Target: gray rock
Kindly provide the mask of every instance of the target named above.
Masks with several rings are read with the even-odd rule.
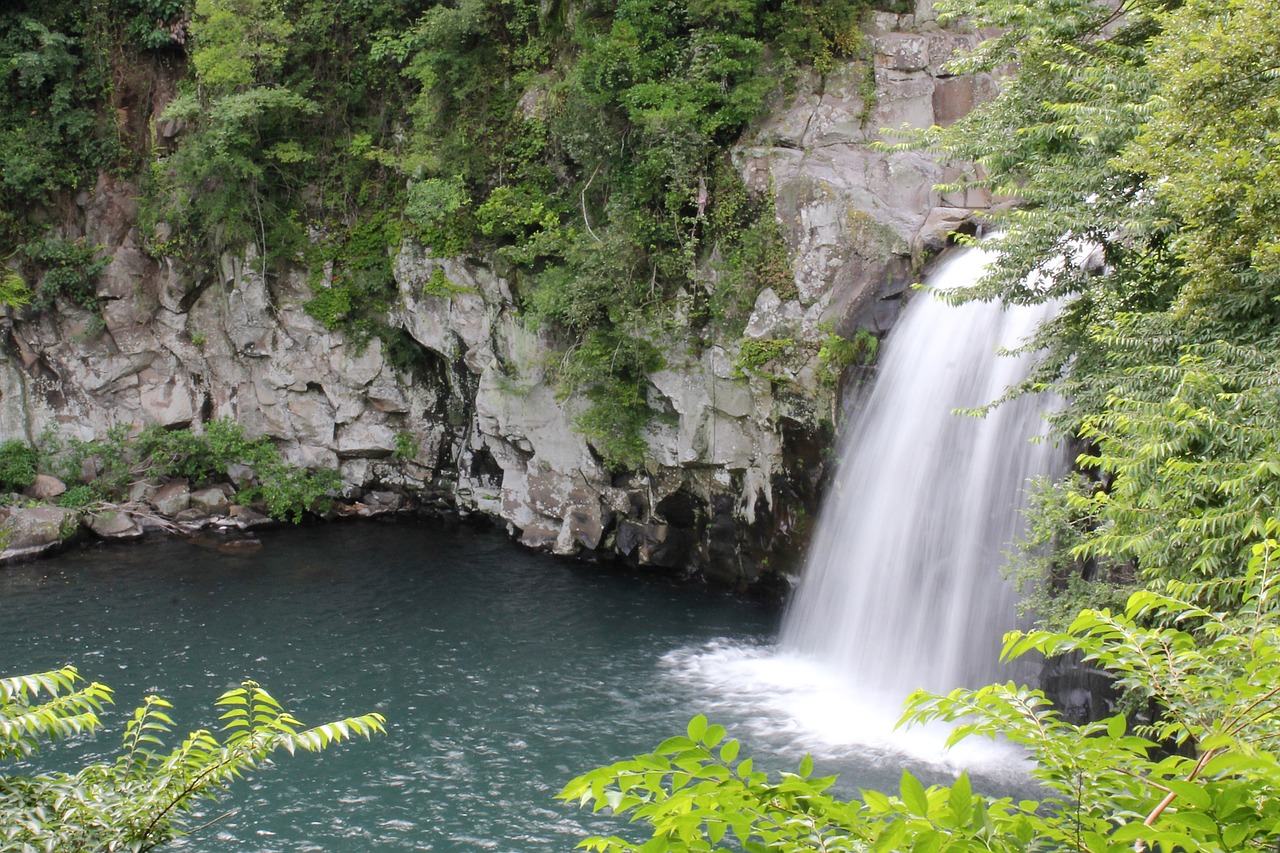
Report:
[[[25,494],[29,497],[43,501],[51,500],[64,493],[67,488],[63,482],[55,477],[43,474],[38,474],[31,486],[27,488]]]
[[[150,500],[150,504],[159,515],[170,517],[175,517],[181,512],[189,508],[191,504],[191,495],[188,481],[184,479],[174,479],[160,486]]]
[[[173,515],[171,519],[191,529],[202,529],[210,524],[210,519],[208,513],[203,509],[196,507],[189,507]]]
[[[149,503],[155,495],[158,490],[160,485],[157,481],[147,480],[142,480],[132,484],[129,491],[129,500],[136,503]]]
[[[102,538],[110,540],[126,540],[139,538],[143,536],[143,529],[126,513],[114,510],[109,510],[91,514],[87,519],[87,525],[93,533]]]
[[[520,540],[521,544],[534,549],[544,550],[553,548],[558,538],[560,526],[543,521],[537,521],[526,526],[521,532]]]
[[[35,556],[55,548],[78,531],[81,515],[80,511],[52,506],[38,506],[13,509],[1,527],[5,541],[5,547],[0,556],[0,561]]]
[[[190,493],[190,507],[207,515],[224,514],[229,508],[229,499],[222,487],[216,486],[198,490]]]
[[[234,484],[237,489],[245,489],[253,486],[257,480],[257,472],[250,466],[239,463],[232,463],[227,466],[227,477]]]
[[[271,524],[275,522],[270,517],[256,511],[252,508],[237,504],[229,506],[228,515],[240,528],[247,528]]]
[[[566,519],[564,529],[571,541],[575,542],[587,550],[594,551],[599,547],[603,539],[605,527],[600,506],[596,504],[588,506],[576,506],[571,509]]]

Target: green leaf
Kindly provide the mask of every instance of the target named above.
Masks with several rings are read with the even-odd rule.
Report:
[[[708,722],[704,715],[699,714],[690,721],[687,727],[688,738],[695,742],[701,741],[707,730]]]
[[[928,817],[929,813],[928,799],[924,787],[908,770],[904,769],[902,773],[900,784],[900,797],[910,813],[922,817]]]

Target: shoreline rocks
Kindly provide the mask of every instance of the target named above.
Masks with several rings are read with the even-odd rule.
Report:
[[[91,538],[106,542],[131,542],[145,539],[150,534],[175,535],[193,539],[199,537],[221,537],[220,552],[242,554],[261,547],[261,542],[249,532],[259,527],[287,524],[266,515],[265,507],[234,503],[234,488],[227,483],[208,485],[192,494],[186,479],[176,478],[140,491],[138,499],[119,504],[96,504],[83,508],[69,508],[35,500],[31,495],[10,495],[6,504],[0,505],[0,565],[51,555],[73,541]],[[376,491],[357,499],[338,499],[321,518],[328,521],[352,517],[369,518],[423,510],[396,492]]]

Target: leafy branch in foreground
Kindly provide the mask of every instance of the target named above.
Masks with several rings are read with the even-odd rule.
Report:
[[[0,851],[149,851],[189,832],[187,817],[198,798],[218,799],[236,779],[268,763],[277,749],[319,751],[336,742],[385,732],[383,715],[371,713],[306,728],[254,681],[246,681],[239,687],[226,691],[216,702],[222,724],[219,735],[204,729],[189,733],[179,746],[166,752],[162,738],[172,729],[171,704],[159,696],[149,695],[126,726],[121,753],[114,762],[95,762],[77,772],[21,776],[0,768]],[[111,689],[95,682],[86,685],[74,666],[48,672],[0,679],[0,760],[32,756],[41,740],[63,738],[101,728],[98,712],[111,700]]]
[[[738,762],[738,744],[700,716],[689,725],[687,736],[668,739],[654,752],[590,772],[569,782],[560,797],[649,823],[652,837],[643,843],[616,837],[590,837],[579,846],[608,853],[741,850],[750,851],[1081,851],[1109,853],[1155,850],[1233,851],[1272,848],[1280,834],[1280,615],[1276,539],[1258,543],[1241,579],[1192,584],[1177,581],[1132,595],[1123,613],[1084,610],[1066,632],[1012,633],[1006,639],[1005,656],[1075,652],[1113,673],[1129,694],[1157,711],[1152,718],[1121,714],[1080,726],[1063,720],[1040,691],[1008,684],[936,695],[918,691],[908,700],[904,723],[957,722],[949,743],[976,735],[1005,738],[1024,748],[1035,763],[1031,773],[1048,793],[1044,800],[1019,802],[975,794],[965,774],[949,787],[925,787],[906,771],[896,795],[863,790],[860,800],[844,801],[828,793],[834,779],[813,777],[809,758],[797,773],[771,780],[747,759]],[[1224,583],[1239,606],[1221,609]]]

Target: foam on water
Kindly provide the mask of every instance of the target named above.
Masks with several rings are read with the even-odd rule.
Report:
[[[895,771],[907,764],[917,771],[950,778],[964,769],[998,786],[1024,784],[1029,766],[1020,750],[1007,743],[971,738],[949,749],[944,745],[951,727],[943,725],[898,727],[902,697],[868,693],[849,680],[847,675],[812,657],[771,645],[721,641],[670,651],[662,660],[666,675],[690,693],[701,696],[711,719],[732,721],[734,731],[748,730],[751,740],[782,750],[800,750],[836,766],[875,767]]]
[[[678,650],[664,659],[672,678],[698,685],[724,713],[743,715],[762,737],[787,737],[817,755],[850,755],[887,764],[904,761],[1020,775],[1026,768],[1009,746],[969,740],[950,750],[944,749],[949,726],[896,729],[904,698],[917,687],[940,693],[1028,675],[1003,670],[997,660],[1002,634],[1015,627],[1016,593],[1000,574],[1005,555],[1020,534],[1029,480],[1061,469],[1062,453],[1047,440],[1043,412],[1052,402],[1027,395],[1001,405],[983,419],[956,413],[988,404],[1025,378],[1033,357],[1001,354],[1021,346],[1054,308],[1050,305],[1007,307],[995,302],[952,306],[928,293],[915,296],[883,348],[876,380],[841,440],[839,469],[823,509],[811,552],[777,646],[716,645]],[[944,291],[974,282],[990,259],[979,249],[960,251],[930,278],[931,290]]]

